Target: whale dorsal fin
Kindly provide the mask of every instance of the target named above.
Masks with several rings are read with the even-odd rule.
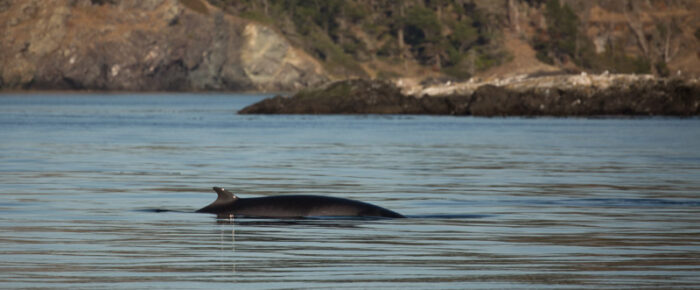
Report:
[[[238,199],[234,194],[220,187],[213,187],[213,189],[218,195],[217,199],[212,203],[205,207],[201,209],[197,210],[197,212],[210,212],[215,213],[221,210],[221,208],[225,208]]]
[[[213,187],[213,190],[216,192],[218,196],[216,200],[213,204],[224,203],[232,202],[239,198],[229,191],[221,187]]]

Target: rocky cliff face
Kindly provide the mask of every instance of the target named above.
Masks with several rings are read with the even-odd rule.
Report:
[[[250,90],[267,91],[294,90],[327,82],[323,68],[303,53],[292,48],[287,41],[269,28],[227,15],[202,1],[152,0],[138,1],[40,0],[0,0],[0,87],[7,89],[80,89],[150,91],[159,90]]]

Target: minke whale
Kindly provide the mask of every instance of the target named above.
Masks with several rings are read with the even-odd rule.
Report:
[[[398,213],[378,206],[363,202],[349,199],[335,197],[306,195],[287,195],[251,198],[241,198],[221,187],[212,187],[218,196],[214,202],[198,210],[199,213],[212,213],[224,218],[236,216],[270,218],[292,218],[315,217],[369,217],[392,218],[406,218]]]

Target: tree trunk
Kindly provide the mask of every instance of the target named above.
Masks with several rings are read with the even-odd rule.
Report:
[[[399,1],[399,16],[401,23],[400,27],[398,29],[397,33],[398,43],[398,47],[401,52],[403,52],[405,43],[404,42],[404,27],[403,22],[404,22],[403,18],[405,17],[404,12],[404,6],[403,1]]]
[[[628,25],[634,34],[641,49],[643,53],[646,57],[650,57],[648,46],[641,23],[637,20],[632,18],[627,10],[628,9],[624,9],[623,14],[627,21]]]
[[[467,53],[467,70],[470,76],[474,75],[476,71],[476,53],[474,49],[470,49]]]
[[[438,51],[435,55],[434,67],[437,71],[441,70],[441,56],[439,52]]]
[[[665,63],[667,63],[671,60],[670,53],[671,32],[671,26],[667,21],[666,24],[666,32],[664,44],[663,59]]]
[[[399,55],[402,62],[403,62],[404,68],[406,68],[405,53],[404,32],[403,17],[404,19],[404,6],[403,1],[399,1],[399,16],[401,23],[402,24],[398,27],[397,36]]]
[[[516,3],[515,4],[516,0],[508,0],[507,2],[508,8],[507,6],[509,20],[510,24],[512,30],[518,33],[520,32],[519,19],[519,14]]]

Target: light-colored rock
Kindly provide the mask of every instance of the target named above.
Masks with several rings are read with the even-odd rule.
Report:
[[[293,48],[287,40],[267,26],[249,22],[245,27],[243,34],[245,39],[241,54],[241,60],[243,64],[243,70],[257,88],[264,90],[272,85],[273,90],[281,90],[290,89],[288,84],[292,83],[292,89],[299,89],[305,87],[318,85],[328,80],[325,76],[322,66],[306,54]],[[313,77],[304,77],[305,73]]]
[[[484,81],[484,80],[471,79],[467,81],[454,83],[453,82],[435,85],[423,86],[417,82],[404,79],[395,80],[395,85],[400,88],[403,94],[417,96],[424,96],[467,95],[471,94],[478,88],[484,85],[491,85],[508,89],[514,91],[522,91],[534,89],[542,89],[555,88],[566,89],[581,88],[606,89],[614,85],[620,85],[631,84],[640,81],[649,81],[656,78],[652,75],[644,74],[640,75],[630,74],[613,74],[607,73],[590,75],[590,74],[583,73],[578,75],[561,74],[557,75],[531,77],[527,75],[517,75],[505,78],[497,78]]]

